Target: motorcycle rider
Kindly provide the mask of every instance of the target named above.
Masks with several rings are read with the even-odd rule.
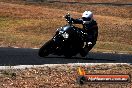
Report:
[[[93,17],[93,13],[90,11],[85,11],[84,13],[83,11],[82,18],[76,19],[71,18],[69,14],[64,17],[69,21],[67,22],[70,22],[76,24],[82,24],[83,26],[84,32],[87,33],[87,36],[85,40],[86,44],[82,51],[82,56],[86,56],[89,50],[90,51],[96,43],[98,35],[98,28],[97,23],[94,19]]]

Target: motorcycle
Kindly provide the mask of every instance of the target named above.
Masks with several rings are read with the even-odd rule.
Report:
[[[85,38],[87,35],[88,34],[83,31],[85,30],[82,30],[77,27],[75,27],[70,19],[70,15],[69,14],[65,16],[67,16],[67,19],[66,19],[68,23],[69,24],[64,25],[64,26],[57,29],[55,35],[40,48],[38,54],[40,57],[44,57],[49,55],[50,54],[57,55],[61,56],[59,55],[63,55],[68,58],[72,58],[71,57],[76,55],[79,54],[83,57],[87,55],[85,53],[84,55],[83,48],[85,44],[84,41],[85,43]]]

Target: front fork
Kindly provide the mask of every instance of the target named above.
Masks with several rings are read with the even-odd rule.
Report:
[[[55,43],[55,45],[60,46],[64,40],[64,38],[60,35],[55,35],[52,39]]]

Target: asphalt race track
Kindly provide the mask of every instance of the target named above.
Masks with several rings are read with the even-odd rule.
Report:
[[[130,54],[118,54],[102,53],[92,53],[94,52],[89,53],[88,57],[86,58],[79,57],[79,55],[75,57],[69,58],[65,58],[62,56],[49,55],[48,57],[42,58],[37,55],[38,51],[38,49],[21,48],[0,48],[0,66],[4,66],[19,65],[36,65],[53,64],[60,64],[77,63],[132,63],[132,54],[128,55]]]

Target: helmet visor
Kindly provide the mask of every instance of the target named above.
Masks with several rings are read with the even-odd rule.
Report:
[[[82,17],[83,21],[90,21],[92,19],[90,17],[86,18],[87,17]]]

